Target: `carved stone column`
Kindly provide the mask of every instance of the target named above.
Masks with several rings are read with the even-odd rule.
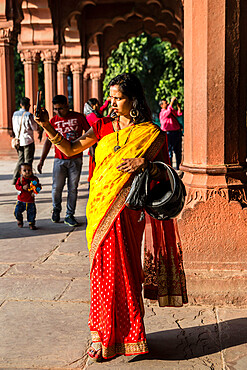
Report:
[[[69,72],[69,64],[61,61],[59,61],[57,65],[57,93],[63,95],[65,95],[68,99],[68,86],[67,79]]]
[[[29,98],[31,106],[29,111],[33,113],[33,107],[35,103],[36,105],[36,100],[38,88],[38,64],[40,56],[39,55],[39,51],[37,50],[21,50],[20,53],[21,59],[24,65],[25,87],[25,96]]]
[[[198,300],[207,298],[207,302],[223,302],[227,297],[231,302],[241,297],[241,288],[247,283],[240,271],[247,268],[246,242],[247,232],[246,191],[247,187],[246,164],[247,143],[246,138],[246,120],[247,48],[244,38],[247,32],[246,20],[247,14],[247,3],[240,0],[218,0],[203,0],[199,2],[184,0],[185,51],[185,116],[184,159],[181,169],[185,171],[184,182],[187,188],[187,203],[179,221],[179,227],[184,248],[185,264],[188,270],[190,292]],[[230,270],[237,270],[236,277],[226,284]],[[212,289],[212,280],[217,288]],[[246,296],[242,301],[247,303]]]
[[[5,130],[12,131],[12,115],[15,110],[15,92],[14,69],[14,51],[12,41],[12,27],[0,29],[0,108],[0,128]]]
[[[102,101],[102,78],[103,72],[101,68],[89,74],[92,81],[91,90],[91,97],[96,98],[100,101]]]
[[[78,112],[83,112],[83,80],[82,73],[84,68],[84,64],[81,62],[75,62],[71,64],[70,68],[72,72],[73,76],[73,102],[74,110]]]
[[[50,117],[54,116],[53,115],[53,108],[52,101],[53,97],[57,94],[57,64],[58,54],[57,50],[52,49],[48,49],[41,52],[41,59],[43,60],[44,66],[45,89],[45,105]]]

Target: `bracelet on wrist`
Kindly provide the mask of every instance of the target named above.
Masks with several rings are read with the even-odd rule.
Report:
[[[62,142],[62,140],[65,138],[59,133],[57,133],[53,138],[49,138],[49,139],[53,144],[57,145]]]
[[[64,138],[63,136],[62,136],[60,141],[55,144],[55,145],[59,145],[63,142]]]

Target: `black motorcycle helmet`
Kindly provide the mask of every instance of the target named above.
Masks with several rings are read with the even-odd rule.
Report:
[[[185,201],[186,192],[185,187],[183,183],[179,177],[176,171],[170,166],[162,162],[157,161],[153,163],[160,167],[166,170],[168,175],[169,181],[161,181],[155,185],[151,190],[150,187],[147,191],[147,197],[145,203],[145,209],[148,214],[152,217],[159,220],[166,220],[174,218],[182,211]]]

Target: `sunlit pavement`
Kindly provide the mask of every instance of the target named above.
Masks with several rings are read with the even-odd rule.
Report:
[[[90,341],[90,335],[87,324],[89,311],[89,267],[88,254],[85,236],[85,210],[88,194],[87,171],[88,156],[85,156],[79,190],[76,217],[82,225],[73,229],[62,222],[65,212],[66,191],[65,190],[61,223],[55,224],[51,223],[51,172],[53,159],[52,152],[46,161],[43,174],[39,176],[43,188],[36,198],[38,231],[29,230],[26,221],[22,229],[18,228],[13,213],[17,195],[14,187],[11,183],[13,170],[16,162],[15,158],[0,158],[0,275],[0,369],[79,369],[83,368],[118,369],[146,369],[150,368],[161,369],[235,369],[239,370],[247,368],[247,309],[234,307],[218,307],[206,306],[188,306],[181,308],[162,308],[146,303],[145,321],[150,354],[133,356],[120,356],[112,360],[98,364],[92,364],[87,361],[86,351]],[[36,149],[34,165],[36,169],[41,148]]]

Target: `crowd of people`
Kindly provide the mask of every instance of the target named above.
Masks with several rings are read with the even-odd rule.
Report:
[[[78,184],[82,163],[82,154],[85,149],[94,148],[90,153],[90,188],[86,214],[87,218],[87,228],[86,232],[90,258],[91,303],[89,325],[92,337],[92,342],[88,350],[88,356],[95,361],[112,358],[117,355],[134,355],[148,353],[148,348],[143,320],[144,310],[142,288],[144,284],[144,298],[157,299],[160,306],[170,306],[179,307],[187,302],[186,286],[182,262],[181,247],[176,220],[158,220],[148,216],[141,217],[142,210],[133,210],[128,208],[125,203],[134,175],[148,168],[152,181],[159,181],[167,175],[155,162],[159,161],[170,164],[172,159],[172,151],[175,152],[178,167],[181,162],[181,149],[178,142],[181,138],[181,128],[175,120],[182,113],[178,103],[178,111],[173,109],[174,97],[168,105],[167,99],[162,100],[160,117],[161,129],[152,122],[152,116],[144,95],[143,89],[137,77],[129,72],[114,77],[109,84],[109,97],[101,107],[97,99],[90,99],[85,105],[84,114],[70,111],[66,97],[59,94],[53,98],[55,116],[50,118],[45,108],[37,118],[28,114],[30,122],[28,130],[34,130],[40,127],[45,131],[46,137],[38,167],[40,174],[52,144],[55,146],[52,193],[53,210],[51,220],[56,223],[60,221],[62,192],[67,178],[68,191],[66,215],[64,222],[72,227],[79,225],[74,216]],[[23,210],[27,209],[30,228],[35,230],[35,212],[34,195],[37,188],[41,189],[38,178],[33,175],[31,162],[27,158],[21,165],[20,176],[15,185],[19,193],[15,214],[19,228],[23,226]],[[141,247],[145,229],[145,246],[144,267],[141,261]],[[24,106],[13,117],[17,115],[20,123],[26,110]],[[103,113],[111,104],[111,111],[103,118]],[[35,182],[36,188],[30,191],[29,185]],[[23,206],[27,203],[33,203],[29,208]],[[13,130],[18,133],[18,126]]]

